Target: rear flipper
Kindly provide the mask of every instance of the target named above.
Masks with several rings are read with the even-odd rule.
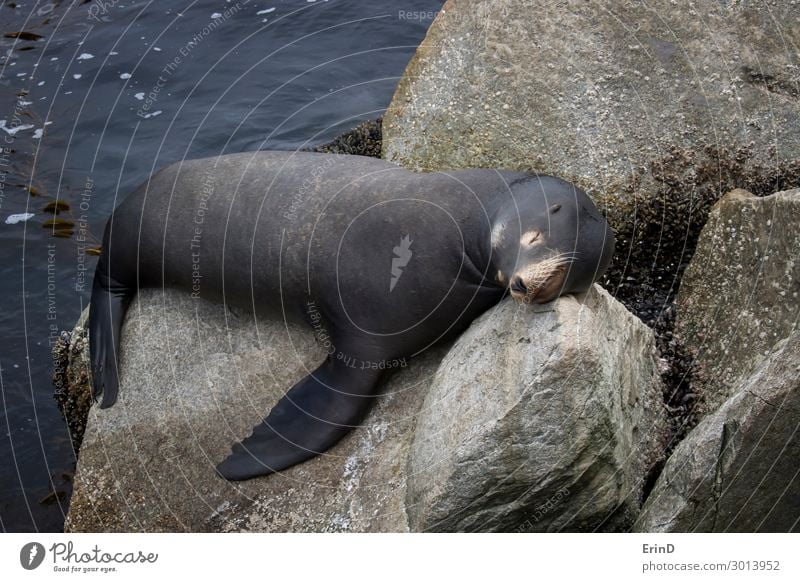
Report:
[[[252,435],[234,446],[231,453],[217,468],[219,475],[230,480],[243,480],[280,471],[325,452],[356,427],[370,409],[381,373],[373,370],[363,370],[349,367],[340,360],[329,358],[318,369],[295,384],[270,412],[264,421],[255,427]]]
[[[113,279],[109,274],[108,262],[105,253],[99,260],[94,278],[90,307],[89,336],[92,376],[92,394],[95,401],[102,393],[103,399],[100,408],[108,408],[116,402],[118,391],[118,359],[121,329],[126,311],[135,293],[135,289],[124,286]]]

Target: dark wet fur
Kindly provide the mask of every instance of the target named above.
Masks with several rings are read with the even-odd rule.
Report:
[[[110,408],[117,401],[119,381],[119,350],[122,326],[126,312],[135,293],[135,289],[130,288],[116,281],[111,275],[110,262],[106,251],[98,262],[94,277],[90,308],[89,334],[92,375],[92,396],[96,400],[102,395],[101,409]],[[104,240],[104,248],[108,248],[108,226]]]

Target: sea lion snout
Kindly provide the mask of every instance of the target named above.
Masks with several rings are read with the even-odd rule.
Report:
[[[510,286],[511,291],[517,294],[521,294],[525,295],[528,291],[528,289],[524,282],[522,278],[517,275],[513,280]]]
[[[509,285],[509,291],[515,300],[522,303],[545,303],[553,300],[561,294],[565,280],[567,259],[557,256],[550,259],[535,263],[526,267],[513,276]]]

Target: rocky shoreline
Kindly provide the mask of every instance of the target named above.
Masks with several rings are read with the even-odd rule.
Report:
[[[67,529],[82,531],[796,531],[800,520],[800,487],[793,475],[800,461],[795,425],[800,402],[799,261],[800,188],[800,97],[791,82],[799,59],[774,38],[800,34],[795,28],[764,34],[777,21],[761,7],[699,2],[706,24],[668,2],[577,4],[542,10],[520,0],[481,1],[449,0],[407,70],[383,119],[363,124],[314,151],[380,156],[416,170],[491,167],[537,171],[569,179],[591,193],[617,234],[616,258],[600,285],[584,296],[563,298],[542,309],[522,311],[505,301],[479,319],[452,345],[442,346],[394,376],[365,424],[328,454],[279,475],[234,486],[214,478],[212,461],[273,401],[319,348],[303,330],[269,328],[270,344],[262,346],[245,316],[204,305],[199,341],[186,339],[196,314],[179,293],[141,293],[124,332],[122,406],[106,411],[88,410],[85,330],[81,324],[57,348],[65,367],[55,374],[75,438],[89,414]],[[259,386],[247,411],[240,408],[246,386]],[[788,3],[770,9],[790,13]],[[217,340],[227,333],[228,348]]]

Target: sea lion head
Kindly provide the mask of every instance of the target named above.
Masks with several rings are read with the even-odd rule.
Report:
[[[545,303],[565,294],[586,292],[607,269],[614,251],[614,235],[608,224],[587,194],[575,186],[560,179],[547,176],[530,175],[530,177],[510,183],[511,200],[503,203],[493,217],[491,238],[492,258],[496,283],[507,288],[515,300],[526,303]]]

